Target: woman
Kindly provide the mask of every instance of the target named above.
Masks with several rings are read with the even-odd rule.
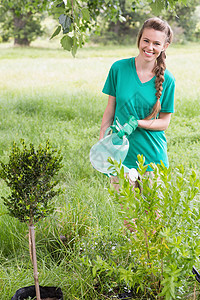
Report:
[[[129,137],[129,151],[123,164],[127,167],[137,169],[137,155],[140,154],[145,157],[145,164],[154,163],[159,165],[162,161],[168,168],[167,145],[164,131],[168,128],[170,121],[171,115],[174,111],[174,103],[175,81],[173,76],[166,68],[165,62],[166,56],[165,52],[172,40],[172,31],[168,23],[158,18],[152,18],[145,21],[138,35],[138,44],[139,54],[135,57],[119,60],[112,65],[102,92],[109,95],[108,103],[103,116],[100,132],[100,139],[102,138],[106,129],[118,118],[121,125],[127,122],[129,116],[132,115],[138,120],[138,127]],[[117,182],[117,178],[112,177],[111,182]],[[147,171],[152,171],[149,166]]]

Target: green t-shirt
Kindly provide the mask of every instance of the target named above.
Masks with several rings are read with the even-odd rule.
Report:
[[[155,76],[147,82],[143,83],[140,80],[137,74],[135,64],[135,58],[130,58],[117,61],[111,67],[103,89],[103,93],[116,97],[116,106],[114,124],[117,116],[121,125],[126,123],[130,115],[135,116],[138,120],[143,119],[151,113],[153,107],[157,100],[155,95],[156,91],[155,84]],[[161,161],[168,167],[167,147],[167,143],[164,131],[156,131],[137,128],[129,137],[129,150],[126,158],[123,163],[123,164],[129,168],[137,168],[137,155],[140,154],[145,157],[145,164],[148,164],[152,162],[159,165]],[[160,99],[161,107],[161,112],[172,113],[174,112],[174,102],[175,80],[172,74],[167,70],[165,70],[162,95]],[[149,172],[152,168],[148,168]]]

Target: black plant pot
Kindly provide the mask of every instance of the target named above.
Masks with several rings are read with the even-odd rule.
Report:
[[[40,286],[40,293],[41,299],[56,300],[63,300],[63,294],[60,288],[54,287],[44,287]],[[15,294],[11,299],[12,300],[24,300],[29,298],[30,297],[32,299],[36,299],[36,294],[35,287],[34,285],[32,286],[24,287],[17,290]]]

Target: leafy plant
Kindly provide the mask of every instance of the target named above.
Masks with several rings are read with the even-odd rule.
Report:
[[[22,148],[21,150],[14,142],[13,144],[12,151],[9,157],[9,162],[5,164],[6,163],[1,162],[0,176],[8,185],[11,191],[10,195],[3,197],[4,203],[7,207],[11,216],[15,217],[21,222],[27,223],[29,227],[29,238],[30,254],[34,269],[34,276],[37,300],[40,300],[40,294],[37,269],[37,264],[35,244],[35,233],[34,226],[36,222],[52,213],[53,209],[53,204],[49,202],[53,199],[52,198],[60,193],[59,189],[55,190],[55,187],[59,181],[51,180],[58,172],[62,166],[61,162],[62,158],[60,154],[57,150],[52,150],[48,141],[46,142],[46,146],[43,148],[40,144],[37,151],[32,143],[29,150],[23,140],[21,140]]]
[[[194,170],[186,174],[182,165],[173,170],[164,166],[164,164],[158,165],[150,164],[154,173],[146,174],[147,166],[144,165],[144,158],[139,155],[139,165],[138,167],[140,188],[133,189],[129,182],[124,176],[124,172],[123,167],[115,162],[113,162],[119,178],[120,191],[119,195],[114,189],[110,189],[110,193],[121,206],[121,215],[131,227],[126,230],[130,233],[126,244],[122,249],[120,245],[112,252],[110,258],[106,261],[99,256],[90,264],[92,271],[94,277],[103,272],[105,276],[110,277],[117,273],[119,279],[119,283],[125,282],[128,287],[134,289],[136,296],[139,290],[145,295],[154,299],[183,299],[183,296],[191,284],[193,263],[199,265],[199,258],[200,252],[199,248],[200,242],[199,233],[200,211],[199,198],[200,182]],[[117,261],[117,257],[122,254],[122,250],[128,256],[131,252],[132,261],[128,260],[128,264],[123,265]]]

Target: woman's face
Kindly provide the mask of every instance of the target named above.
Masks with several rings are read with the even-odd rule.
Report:
[[[168,45],[168,43],[165,43],[166,38],[166,34],[163,32],[155,30],[151,28],[145,28],[141,37],[139,45],[139,54],[145,61],[150,62],[155,61],[162,51],[166,49]]]

